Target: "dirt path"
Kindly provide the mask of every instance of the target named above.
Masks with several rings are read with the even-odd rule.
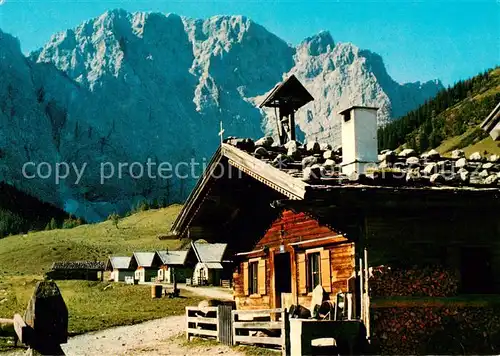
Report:
[[[73,337],[69,340],[68,344],[62,346],[67,356],[121,355],[129,354],[138,355],[186,355],[190,356],[224,354],[237,356],[241,354],[224,345],[208,346],[184,347],[179,339],[172,339],[177,335],[185,333],[185,315],[168,317],[130,326],[117,327]],[[194,288],[179,284],[179,288],[208,298],[225,299],[232,299],[232,293],[218,288]]]
[[[227,300],[232,300],[233,298],[232,290],[220,288],[221,287],[191,287],[184,284],[178,284],[178,289],[183,289],[190,292],[207,298]]]
[[[71,338],[67,344],[62,346],[67,356],[121,355],[189,355],[191,356],[212,354],[241,355],[234,350],[228,347],[223,345],[187,347],[182,344],[181,340],[174,337],[184,332],[185,322],[185,316],[174,316],[146,322],[131,326],[117,327],[93,333],[89,333]]]

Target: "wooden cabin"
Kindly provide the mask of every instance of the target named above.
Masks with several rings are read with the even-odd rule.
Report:
[[[481,126],[486,132],[488,132],[494,141],[500,141],[500,101],[497,105],[485,119],[482,123]]]
[[[111,272],[109,278],[110,281],[119,282],[124,282],[127,277],[134,277],[135,270],[130,268],[131,257],[123,256],[110,256],[106,264],[106,270]]]
[[[134,270],[134,279],[140,283],[151,282],[155,280],[157,276],[158,269],[162,262],[158,256],[155,252],[134,252],[132,257],[131,257],[129,269]]]
[[[232,274],[230,261],[224,258],[226,254],[227,244],[223,243],[210,243],[192,242],[191,246],[197,258],[197,263],[194,269],[192,281],[193,285],[209,285],[220,286],[223,279],[230,280]]]
[[[51,267],[50,271],[45,274],[48,279],[59,280],[85,280],[94,281],[103,280],[103,277],[105,266],[103,262],[95,261],[63,261],[59,262],[54,262]]]
[[[228,253],[234,257],[236,266],[233,273],[234,295],[238,309],[265,309],[299,304],[309,308],[313,289],[320,284],[324,291],[324,299],[334,300],[340,292],[349,294],[352,298],[354,317],[366,324],[368,337],[371,317],[370,292],[379,297],[405,296],[412,297],[452,297],[464,294],[500,294],[500,201],[499,162],[489,162],[479,155],[467,159],[441,157],[436,151],[421,156],[412,150],[377,152],[377,108],[355,106],[340,112],[338,117],[342,127],[343,148],[334,150],[330,145],[313,142],[302,144],[293,140],[293,113],[309,99],[298,81],[293,80],[283,93],[275,90],[262,106],[274,106],[281,110],[276,124],[280,129],[278,145],[270,136],[258,140],[231,138],[224,140],[186,202],[171,230],[181,238],[205,238],[208,242],[228,243]],[[385,269],[402,279],[399,284],[410,287],[405,290],[396,290],[387,284],[369,285],[374,278],[370,272]],[[437,275],[442,281],[429,286],[428,274]],[[406,276],[424,276],[419,279],[405,280]],[[447,284],[455,286],[445,290],[438,289]]]
[[[193,258],[189,259],[190,250],[179,250],[177,251],[166,250],[162,251],[156,251],[157,257],[162,261],[157,272],[157,282],[172,283],[177,282],[182,283],[186,282],[186,278],[190,278],[193,270]]]

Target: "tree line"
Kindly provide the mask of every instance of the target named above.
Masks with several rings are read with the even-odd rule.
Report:
[[[380,128],[378,132],[379,144],[379,149],[395,149],[403,144],[420,152],[437,147],[446,138],[460,135],[464,133],[472,126],[476,125],[483,120],[500,100],[500,92],[493,95],[478,96],[500,83],[498,73],[493,69],[484,72],[472,78],[460,81],[451,87],[445,89],[416,109]],[[476,136],[482,136],[482,132],[478,129]]]

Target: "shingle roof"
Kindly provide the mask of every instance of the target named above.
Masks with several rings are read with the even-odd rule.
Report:
[[[111,256],[108,261],[108,265],[111,264],[112,268],[115,269],[128,269],[130,265],[131,257],[123,256]]]
[[[156,251],[157,254],[165,265],[184,265],[186,261],[186,260],[189,250],[181,250],[173,251],[170,250],[166,251]]]
[[[100,261],[60,261],[53,263],[51,269],[54,270],[73,270],[77,269],[96,270],[105,270],[105,263]]]
[[[155,252],[134,252],[134,254],[133,255],[136,261],[138,266],[143,267],[151,267],[154,260],[155,254]]]
[[[193,248],[195,251],[196,255],[200,262],[208,263],[211,262],[222,262],[227,245],[228,244],[222,243],[192,243]]]

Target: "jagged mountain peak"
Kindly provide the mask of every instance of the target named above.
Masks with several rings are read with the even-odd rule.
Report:
[[[300,45],[298,46],[299,50],[303,50],[307,51],[307,55],[316,56],[332,51],[335,47],[335,43],[331,34],[329,31],[322,31],[317,34],[313,36],[309,37],[302,41]]]
[[[193,158],[199,161],[211,155],[219,143],[218,129],[222,120],[226,135],[258,138],[265,133],[275,134],[274,112],[260,111],[256,105],[281,80],[294,73],[316,99],[297,113],[297,124],[307,139],[339,145],[339,110],[351,105],[379,106],[378,119],[383,123],[415,107],[441,89],[440,83],[398,85],[387,73],[381,57],[349,43],[335,43],[331,34],[325,31],[310,37],[294,47],[245,16],[216,16],[206,19],[194,19],[158,12],[129,12],[116,8],[73,28],[56,34],[40,49],[24,57],[15,38],[0,32],[0,79],[4,85],[0,87],[0,152],[0,180],[11,182],[18,187],[90,221],[98,220],[112,213],[126,211],[139,200],[164,198],[171,202],[180,201],[188,194],[193,181],[174,178],[170,180],[132,179],[127,172],[124,179],[99,180],[99,163],[104,162],[144,162],[149,158],[157,162],[188,162]],[[26,180],[20,177],[19,161],[70,161],[79,166],[88,161],[89,167],[79,184],[69,179],[57,186],[44,180]]]

